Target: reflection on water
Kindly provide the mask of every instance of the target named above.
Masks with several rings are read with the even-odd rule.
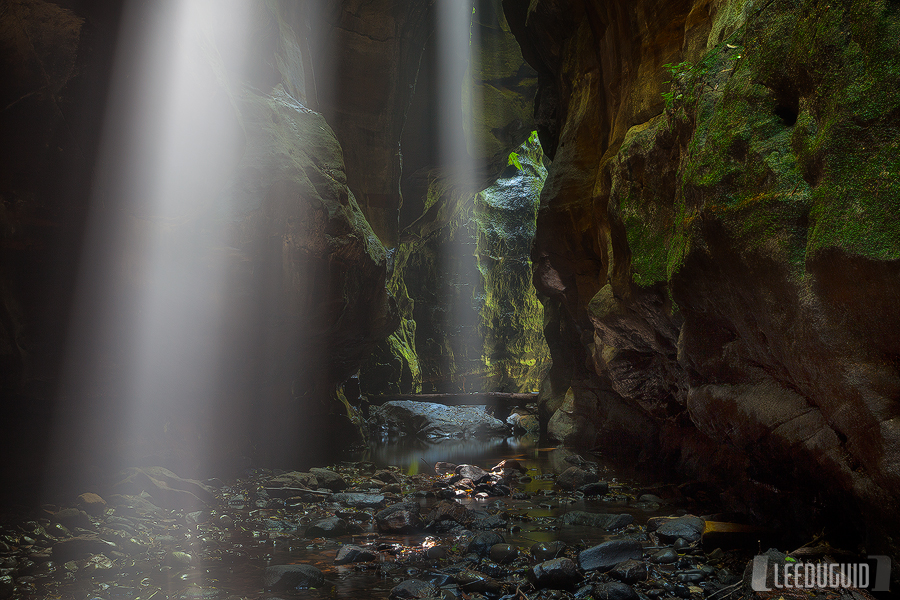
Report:
[[[358,461],[371,461],[380,467],[399,466],[407,472],[433,474],[433,467],[436,462],[441,461],[458,464],[467,463],[489,468],[506,458],[537,458],[538,450],[537,439],[532,437],[509,437],[503,438],[469,439],[450,439],[431,442],[408,438],[400,438],[399,440],[374,444],[360,453],[352,455],[351,460]]]
[[[149,552],[158,566],[151,568],[137,562],[117,576],[109,575],[104,582],[90,577],[58,582],[52,594],[23,596],[28,600],[51,597],[67,600],[98,598],[104,600],[221,600],[230,594],[250,600],[282,598],[377,600],[388,598],[391,589],[407,578],[444,580],[439,571],[462,559],[468,539],[456,532],[407,535],[380,534],[375,529],[374,509],[354,510],[327,501],[296,504],[272,500],[256,503],[256,492],[272,473],[263,473],[223,488],[222,504],[210,511],[210,518],[186,529],[181,518],[154,525],[160,533]],[[400,443],[373,444],[368,450],[346,459],[353,461],[338,468],[362,490],[370,487],[365,473],[371,473],[371,465],[358,465],[358,461],[372,461],[380,467],[399,465],[408,473],[420,469],[417,477],[405,478],[404,488],[418,488],[419,494],[406,496],[405,501],[418,501],[425,515],[438,500],[423,493],[432,489],[433,463],[440,461],[474,464],[488,469],[504,458],[516,458],[527,472],[509,483],[514,495],[481,499],[463,498],[457,500],[470,509],[503,515],[506,526],[495,529],[507,542],[526,550],[535,543],[559,540],[579,549],[611,539],[613,534],[603,529],[560,525],[556,518],[570,511],[632,514],[637,527],[628,526],[615,535],[645,541],[640,528],[651,516],[671,514],[677,507],[655,504],[660,513],[649,510],[650,503],[634,501],[640,490],[617,481],[622,471],[599,463],[600,477],[610,483],[609,495],[589,498],[554,488],[555,475],[571,466],[569,450],[539,447],[533,438],[503,438],[488,440],[450,440],[430,444],[407,439]],[[262,588],[263,573],[268,565],[311,564],[322,570],[326,582],[316,589],[270,593]],[[329,539],[305,537],[306,526],[336,513],[358,525],[357,533]],[[377,562],[335,566],[335,558],[342,544],[366,544],[379,552]],[[448,559],[429,559],[424,552],[432,545],[439,545],[449,553]],[[173,562],[173,549],[185,549],[189,561]]]
[[[458,464],[467,463],[489,469],[504,459],[515,458],[527,469],[526,476],[513,486],[514,491],[524,492],[529,496],[529,500],[515,500],[511,497],[478,499],[464,498],[456,500],[471,509],[478,510],[499,502],[521,528],[503,533],[509,543],[526,547],[536,542],[559,540],[572,544],[589,542],[595,544],[613,538],[612,534],[600,529],[576,526],[557,527],[549,523],[569,511],[577,511],[633,514],[636,523],[643,524],[649,517],[661,514],[654,511],[648,512],[637,506],[632,506],[624,496],[617,497],[614,491],[617,486],[613,483],[613,493],[603,498],[573,498],[567,495],[563,500],[554,490],[555,476],[573,465],[565,459],[572,455],[571,451],[561,448],[541,448],[536,437],[508,437],[491,439],[441,440],[434,442],[405,438],[377,443],[350,458],[355,461],[371,461],[379,467],[398,466],[407,473],[432,475],[434,463],[441,461]],[[622,479],[621,467],[615,468],[594,455],[591,459],[598,461],[601,478],[610,481]],[[630,479],[633,472],[624,477]]]

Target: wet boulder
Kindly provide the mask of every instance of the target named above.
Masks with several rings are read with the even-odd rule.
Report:
[[[600,478],[597,474],[591,471],[585,470],[576,466],[568,468],[559,475],[556,482],[559,487],[566,490],[571,490],[579,488],[586,484],[597,482]]]
[[[102,497],[95,493],[87,492],[78,496],[76,504],[79,509],[83,510],[89,514],[96,517],[104,514],[107,507],[107,503]]]
[[[538,433],[540,429],[540,423],[538,417],[532,414],[522,414],[514,412],[506,418],[506,423],[513,427],[514,433]]]
[[[566,544],[559,540],[548,542],[538,542],[532,545],[531,549],[531,553],[535,560],[542,562],[559,557],[566,548]]]
[[[491,531],[483,531],[476,534],[469,543],[467,547],[467,552],[476,554],[481,557],[487,557],[492,547],[496,544],[504,543],[504,538],[495,532]]]
[[[499,564],[506,564],[515,560],[519,555],[519,551],[517,547],[506,543],[499,543],[494,545],[490,548],[489,555],[490,560]]]
[[[606,482],[597,481],[597,482],[588,483],[576,488],[586,496],[599,496],[607,494],[609,490],[609,484]]]
[[[340,491],[345,489],[349,486],[341,475],[333,471],[322,468],[313,468],[309,471],[316,478],[319,487],[327,488],[333,491]]]
[[[486,478],[490,479],[490,473],[476,466],[468,464],[462,464],[457,466],[455,473],[464,479],[471,479],[475,484],[483,482]]]
[[[265,588],[278,591],[280,590],[303,589],[320,586],[324,582],[324,575],[319,569],[311,565],[303,564],[293,564],[291,565],[277,565],[266,567],[263,576],[263,583]]]
[[[626,560],[633,559],[640,559],[642,554],[642,547],[639,542],[630,540],[611,540],[589,548],[581,552],[578,557],[580,568],[586,571],[599,570],[605,571]]]
[[[412,502],[394,504],[382,510],[375,515],[376,524],[379,531],[385,533],[410,533],[422,529],[424,524],[420,515],[420,507],[418,503]]]
[[[442,500],[433,506],[427,517],[428,522],[435,522],[452,521],[462,525],[467,526],[473,523],[477,517],[473,512],[457,502],[446,500]]]
[[[331,496],[331,501],[336,502],[348,507],[355,508],[380,508],[385,502],[385,496],[381,494],[349,493],[338,493]]]
[[[306,537],[314,538],[317,537],[337,537],[347,533],[347,523],[342,519],[336,516],[332,516],[315,522],[307,528]]]
[[[699,517],[689,515],[668,520],[657,527],[656,532],[660,539],[667,542],[672,542],[679,538],[681,538],[689,542],[697,542],[701,537],[705,528],[705,521]]]
[[[508,521],[504,517],[499,514],[493,514],[491,515],[483,515],[477,516],[476,520],[472,523],[472,528],[477,529],[489,529],[504,528],[508,525]]]
[[[265,488],[300,488],[315,489],[319,487],[319,481],[313,473],[309,472],[291,471],[293,472],[283,473],[264,482]]]
[[[609,572],[610,576],[625,583],[635,583],[639,581],[645,581],[648,577],[648,571],[647,564],[642,561],[633,559],[629,559],[618,564]]]
[[[640,597],[633,588],[623,583],[615,582],[607,582],[594,585],[593,592],[593,597],[597,600],[638,600]]]
[[[436,474],[440,476],[444,476],[455,472],[457,465],[453,463],[440,461],[436,462],[434,467]]]
[[[397,484],[402,483],[400,476],[396,472],[385,469],[375,472],[370,478],[375,482],[383,485],[392,484]]]
[[[476,406],[458,406],[450,407],[441,404],[411,401],[389,401],[373,410],[373,421],[397,429],[411,436],[429,439],[504,436],[508,433],[508,426]]]
[[[69,529],[77,527],[88,529],[93,528],[93,525],[88,514],[84,511],[76,508],[65,508],[51,515],[51,521],[62,525]]]
[[[541,588],[548,588],[561,589],[570,588],[580,581],[582,577],[573,561],[567,558],[555,558],[538,564],[533,567],[529,574],[529,578],[536,587]]]
[[[215,499],[213,490],[199,481],[180,477],[168,469],[157,466],[153,467],[131,468],[126,470],[122,479],[114,485],[113,489],[120,494],[138,495],[142,492],[146,492],[151,498],[163,508],[174,509],[185,509],[198,507],[212,503]]]
[[[440,589],[433,583],[415,579],[411,579],[402,582],[390,590],[390,599],[395,600],[419,599],[436,597],[440,595]]]
[[[673,548],[665,548],[656,552],[650,556],[650,562],[657,564],[670,564],[676,562],[678,559],[678,554]]]
[[[336,556],[334,563],[336,565],[341,565],[350,563],[375,561],[378,557],[378,553],[370,549],[360,546],[347,544],[340,548]]]

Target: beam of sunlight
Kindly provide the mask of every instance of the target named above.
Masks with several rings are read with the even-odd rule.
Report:
[[[205,414],[215,409],[221,299],[226,292],[223,259],[224,219],[216,200],[242,151],[244,137],[228,77],[238,78],[245,69],[249,2],[242,1],[180,0],[132,1],[126,5],[120,27],[84,254],[81,261],[79,291],[68,351],[66,392],[83,398],[67,402],[57,419],[57,455],[70,453],[88,461],[98,459],[90,444],[119,456],[106,457],[105,466],[119,466],[152,461],[176,450],[193,456],[202,451],[203,431],[187,431],[173,437],[173,429],[202,422]],[[186,440],[187,448],[171,448],[172,439]]]
[[[478,98],[461,96],[472,93],[472,86],[462,85],[473,45],[472,2],[460,1],[437,2],[439,24],[437,32],[440,110],[439,137],[440,161],[452,183],[451,189],[461,196],[458,206],[465,204],[465,197],[476,192],[476,161],[469,153],[464,127],[460,118],[466,119],[462,106],[469,107],[469,116],[479,111]],[[447,360],[462,372],[470,371],[480,358],[481,341],[478,330],[478,314],[475,295],[479,281],[475,255],[475,241],[466,235],[466,227],[460,227],[448,241],[443,253],[442,270],[447,273],[445,293],[447,294],[449,314],[444,316],[451,354]],[[480,374],[476,374],[474,379],[469,380],[464,376],[452,386],[462,391],[480,391]],[[448,373],[454,368],[448,365]]]

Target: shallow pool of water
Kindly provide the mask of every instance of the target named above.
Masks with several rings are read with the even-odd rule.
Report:
[[[150,526],[151,547],[144,555],[116,558],[110,568],[67,570],[62,564],[48,577],[36,577],[26,598],[55,597],[68,600],[169,599],[213,600],[262,599],[282,597],[367,599],[386,598],[397,583],[412,577],[426,579],[463,557],[467,539],[448,534],[386,535],[376,531],[372,508],[365,511],[342,508],[328,502],[307,504],[265,499],[260,486],[273,473],[259,470],[242,479],[230,482],[220,492],[220,504],[209,511],[209,519],[194,526],[178,510]],[[585,457],[596,463],[601,479],[610,483],[609,494],[591,499],[553,487],[557,474],[572,466],[569,451],[539,447],[532,439],[515,438],[487,440],[450,440],[432,444],[411,441],[373,446],[334,465],[356,487],[367,489],[371,469],[397,466],[403,477],[402,496],[420,503],[423,517],[439,499],[425,496],[437,479],[433,466],[438,461],[473,464],[488,470],[502,460],[514,458],[527,470],[512,486],[513,496],[456,499],[469,508],[503,516],[506,527],[494,530],[508,543],[526,550],[537,542],[562,541],[571,546],[587,547],[605,541],[615,535],[600,528],[560,526],[555,519],[571,510],[632,515],[635,522],[614,536],[646,540],[641,527],[649,517],[675,513],[676,506],[634,501],[644,485],[622,476],[597,456]],[[262,576],[267,565],[312,563],[325,574],[325,584],[316,589],[269,592],[262,587]],[[329,539],[304,537],[307,524],[336,513],[359,526],[358,532]],[[335,556],[343,544],[369,545],[380,551],[376,562],[335,566]],[[446,549],[450,559],[426,559],[426,549],[436,545]]]

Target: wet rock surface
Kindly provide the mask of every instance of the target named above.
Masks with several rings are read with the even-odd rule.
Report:
[[[440,462],[428,476],[393,467],[377,469],[367,462],[349,462],[306,471],[251,470],[239,479],[195,481],[210,493],[202,509],[195,508],[195,496],[176,508],[140,489],[135,495],[91,492],[72,499],[73,506],[45,506],[38,510],[0,516],[0,598],[80,600],[257,600],[303,598],[432,598],[484,600],[654,599],[663,598],[753,597],[741,576],[754,550],[723,550],[703,542],[704,525],[714,522],[718,542],[746,528],[698,516],[709,500],[688,494],[692,486],[660,486],[651,494],[616,479],[608,468],[594,463],[592,469],[608,493],[586,495],[559,478],[578,457],[554,451],[527,458],[480,464]],[[482,485],[509,490],[505,495],[479,492]],[[773,551],[771,561],[786,563],[792,557]],[[89,499],[90,513],[79,509]],[[381,491],[387,484],[397,491]]]
[[[493,417],[477,407],[449,407],[443,404],[409,401],[390,401],[375,409],[370,421],[374,427],[384,428],[388,431],[400,431],[408,435],[429,439],[440,438],[460,438],[495,435],[504,436],[508,434],[508,426],[503,422]]]
[[[900,376],[896,367],[900,239],[893,209],[900,180],[896,176],[898,73],[883,66],[884,47],[898,45],[900,15],[890,3],[812,3],[800,12],[792,2],[663,2],[539,0],[528,3],[504,2],[507,17],[529,63],[541,73],[534,109],[543,149],[553,159],[543,188],[533,251],[535,284],[544,299],[553,364],[541,410],[551,436],[565,443],[662,459],[730,489],[722,499],[737,510],[767,513],[768,521],[813,532],[833,524],[832,512],[818,509],[824,504],[861,506],[847,523],[860,540],[879,538],[882,551],[898,554],[900,476],[895,412],[872,408],[894,406]],[[859,97],[855,82],[871,81],[869,92]],[[891,123],[888,134],[878,137],[883,123]],[[784,464],[800,465],[801,478]]]
[[[310,565],[277,565],[266,568],[263,578],[264,586],[269,589],[278,590],[297,589],[315,587],[322,584],[324,580],[324,576],[320,570]]]

